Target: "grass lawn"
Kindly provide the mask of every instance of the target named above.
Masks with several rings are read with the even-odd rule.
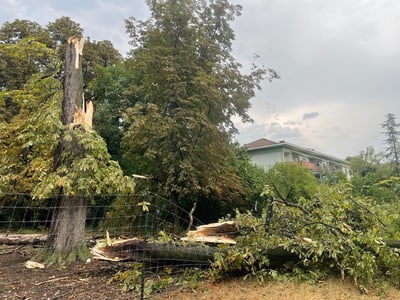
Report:
[[[314,284],[283,282],[268,282],[261,285],[249,280],[244,281],[240,279],[231,279],[233,280],[224,281],[217,283],[206,283],[202,284],[193,291],[171,291],[162,295],[153,295],[155,299],[179,299],[186,300],[190,299],[205,300],[258,300],[262,299],[281,300],[327,300],[362,299],[368,300],[387,299],[400,299],[400,291],[389,287],[370,290],[365,294],[361,294],[357,288],[349,281],[342,281],[338,279],[329,279],[323,282]]]

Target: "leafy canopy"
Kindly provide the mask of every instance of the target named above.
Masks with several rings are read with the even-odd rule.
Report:
[[[232,163],[235,157],[228,145],[232,133],[236,132],[232,119],[236,115],[244,121],[249,121],[248,110],[250,106],[249,99],[254,96],[254,91],[267,70],[254,67],[249,74],[242,74],[239,65],[231,55],[231,44],[235,36],[229,24],[240,14],[241,7],[233,5],[224,0],[218,1],[170,0],[172,1],[147,1],[152,14],[150,20],[138,22],[134,19],[128,19],[126,26],[134,47],[131,53],[131,68],[137,76],[131,90],[138,103],[126,113],[123,120],[127,127],[123,140],[124,160],[138,167],[131,171],[149,175],[153,178],[154,187],[164,195],[187,208],[196,200],[225,199],[235,202],[244,199],[245,192]]]

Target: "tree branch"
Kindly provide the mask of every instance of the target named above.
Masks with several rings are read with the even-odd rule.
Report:
[[[296,203],[288,202],[287,200],[283,199],[278,199],[280,200],[275,200],[287,206],[296,208],[300,210],[305,214],[307,215],[311,215],[311,212],[307,210],[307,209],[300,205]]]

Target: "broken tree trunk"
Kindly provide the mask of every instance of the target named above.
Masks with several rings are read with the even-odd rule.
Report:
[[[56,196],[57,204],[53,212],[52,217],[48,241],[46,248],[50,255],[59,256],[73,260],[80,253],[82,253],[81,249],[85,247],[85,224],[87,209],[87,201],[85,197],[81,196],[73,196],[65,195],[62,181],[59,182],[59,194]],[[62,103],[62,114],[61,119],[66,131],[75,129],[70,125],[74,123],[77,114],[84,109],[82,82],[81,58],[84,42],[83,38],[72,37],[68,41],[65,63],[64,92]],[[72,165],[75,159],[84,155],[84,151],[81,145],[77,141],[72,130],[71,135],[73,139],[67,139],[64,134],[61,135],[59,144],[55,154],[54,164],[53,167],[55,172],[61,166],[68,170]]]
[[[91,250],[94,258],[113,261],[137,260],[166,261],[175,261],[207,265],[212,261],[217,248],[199,244],[199,242],[210,244],[235,244],[234,236],[238,235],[238,229],[235,222],[229,221],[227,222],[215,223],[199,226],[196,231],[189,231],[186,237],[180,239],[185,243],[180,242],[175,244],[162,242],[146,242],[142,239],[135,238],[124,240],[118,240],[111,243],[107,237],[105,244],[99,243]]]
[[[119,240],[112,242],[107,239],[105,243],[98,243],[91,251],[95,259],[114,261],[143,260],[154,262],[176,262],[188,264],[205,265],[209,265],[214,259],[214,254],[218,251],[224,251],[229,249],[236,244],[235,238],[239,235],[238,224],[232,220],[227,222],[215,223],[200,226],[194,231],[189,231],[186,237],[181,238],[181,242],[146,242],[142,239],[135,238],[123,240]],[[277,248],[268,250],[267,255],[271,261],[271,266],[280,266],[289,261],[297,261],[298,257],[281,247]],[[228,245],[222,250],[215,246],[219,243]]]
[[[108,246],[99,243],[91,250],[94,259],[113,261],[145,261],[153,263],[171,263],[190,264],[206,266],[210,265],[214,259],[214,254],[218,251],[227,251],[230,247],[221,249],[214,246],[210,246],[202,244],[195,244],[191,243],[183,244],[177,244],[161,242],[146,242],[142,239],[132,238],[134,239],[123,240],[117,241]],[[295,262],[299,260],[297,256],[281,247],[278,247],[273,249],[269,249],[266,254],[270,261],[270,267],[278,267],[289,262]]]
[[[153,262],[168,262],[191,263],[199,265],[209,265],[214,259],[214,254],[218,251],[226,251],[235,247],[236,242],[235,238],[239,235],[238,224],[232,221],[215,223],[200,226],[194,231],[189,231],[186,237],[181,238],[182,242],[173,242],[169,243],[163,242],[146,242],[142,239],[134,238],[112,242],[108,240],[106,243],[98,243],[92,250],[93,258],[102,260],[117,261],[128,261],[132,260],[141,261],[143,260]],[[265,250],[265,255],[269,259],[271,267],[280,267],[289,262],[297,262],[301,259],[282,246]],[[388,247],[400,248],[400,241],[385,241]],[[228,245],[222,249],[215,246],[219,243]],[[307,238],[303,238],[304,242],[309,243],[313,241]]]
[[[100,244],[98,244],[91,250],[94,259],[113,261],[123,261],[134,260],[139,261],[143,260],[152,261],[167,261],[188,262],[197,264],[208,265],[212,260],[217,249],[218,248],[192,244],[184,245],[175,245],[171,243],[161,242],[146,242],[142,239],[133,238],[132,239],[116,241],[109,246]]]

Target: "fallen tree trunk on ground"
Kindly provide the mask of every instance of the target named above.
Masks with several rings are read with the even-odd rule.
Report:
[[[214,254],[218,251],[226,251],[235,246],[228,246],[222,249],[216,247],[203,244],[185,243],[181,244],[177,244],[161,242],[146,242],[142,239],[133,238],[131,239],[115,241],[109,246],[99,243],[91,249],[94,259],[113,261],[128,261],[133,260],[138,261],[178,263],[201,265],[209,265],[214,259]],[[266,254],[270,261],[271,267],[281,266],[285,263],[293,261],[298,261],[299,259],[296,255],[286,250],[282,247],[278,247],[273,249],[269,249]]]
[[[214,259],[214,253],[218,250],[215,246],[217,244],[223,244],[232,245],[236,244],[235,238],[239,233],[236,222],[230,221],[225,222],[214,223],[198,226],[195,231],[189,231],[186,237],[181,238],[181,242],[146,242],[142,239],[135,238],[110,242],[108,235],[104,243],[98,243],[91,250],[94,258],[113,261],[140,260],[165,261],[181,261],[207,265]],[[210,244],[215,245],[213,247],[207,246]]]
[[[239,231],[237,223],[229,220],[228,222],[214,223],[198,226],[196,230],[188,232],[186,237],[181,238],[181,241],[171,242],[147,242],[143,239],[134,238],[123,240],[117,240],[113,242],[107,237],[104,243],[99,242],[91,250],[94,259],[114,261],[126,261],[131,260],[157,262],[167,262],[171,263],[176,262],[187,264],[208,265],[214,260],[214,256],[217,251],[227,251],[233,248],[236,243],[235,238],[239,235]],[[271,266],[281,266],[285,263],[292,261],[298,261],[298,257],[281,247],[273,249],[269,249],[266,254],[271,262]],[[226,245],[222,250],[215,245],[222,244]]]
[[[181,241],[173,242],[156,242],[158,241],[147,242],[143,239],[134,238],[123,240],[119,240],[112,242],[107,239],[105,243],[99,243],[91,249],[94,258],[97,259],[113,261],[130,261],[128,260],[159,262],[171,262],[190,263],[204,265],[208,265],[214,260],[214,256],[217,251],[227,251],[235,247],[236,242],[236,238],[239,234],[238,223],[231,221],[227,222],[215,223],[200,226],[194,231],[189,231],[186,237],[181,238]],[[275,248],[267,249],[265,255],[270,260],[270,267],[279,267],[288,262],[299,262],[299,257],[280,246]],[[384,241],[388,247],[396,248],[400,248],[400,241]],[[308,238],[302,238],[303,242],[312,244],[312,240]],[[215,246],[219,244],[224,244],[227,246],[223,250]]]
[[[218,248],[195,244],[179,245],[174,245],[173,243],[159,242],[146,242],[142,239],[133,238],[131,239],[115,241],[109,246],[99,243],[94,247],[91,250],[94,259],[97,259],[113,261],[141,260],[164,261],[182,261],[208,265],[213,258],[213,257]]]
[[[47,234],[1,234],[0,237],[0,246],[1,244],[8,245],[31,245],[43,243],[47,241]]]

